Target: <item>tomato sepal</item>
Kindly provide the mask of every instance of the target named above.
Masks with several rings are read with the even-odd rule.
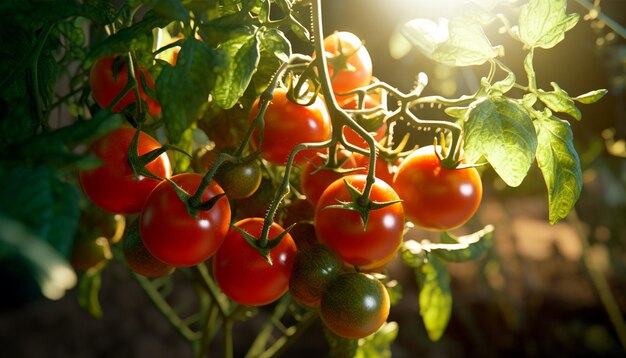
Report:
[[[257,251],[270,265],[274,265],[270,255],[270,250],[278,246],[284,238],[296,224],[296,222],[288,227],[274,238],[268,238],[264,239],[261,236],[258,240],[255,237],[239,227],[235,225],[231,225],[231,229],[232,228],[239,232],[249,245]]]

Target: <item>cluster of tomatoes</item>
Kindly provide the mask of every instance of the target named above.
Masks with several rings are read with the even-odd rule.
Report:
[[[322,320],[331,331],[345,338],[360,338],[375,332],[386,320],[389,313],[389,297],[385,286],[371,273],[381,269],[394,258],[401,244],[406,219],[428,230],[448,230],[462,225],[474,214],[481,200],[482,188],[479,176],[475,168],[449,169],[442,166],[433,146],[420,148],[405,158],[376,158],[376,179],[364,197],[370,157],[339,148],[336,169],[325,166],[328,149],[308,149],[298,152],[293,162],[299,172],[299,190],[314,209],[312,216],[316,242],[304,245],[274,221],[263,236],[264,217],[241,218],[231,206],[232,202],[250,197],[257,192],[262,180],[262,171],[258,158],[230,161],[220,166],[209,184],[203,183],[203,175],[191,172],[173,175],[167,154],[161,154],[144,166],[152,175],[142,175],[130,164],[128,152],[135,137],[138,157],[148,155],[162,146],[157,140],[145,133],[130,127],[122,127],[93,142],[89,149],[104,163],[99,168],[80,171],[80,181],[85,194],[99,207],[113,213],[137,216],[137,220],[128,226],[123,245],[124,253],[130,267],[138,273],[150,277],[166,275],[176,267],[195,266],[211,259],[213,277],[225,295],[243,305],[259,306],[273,302],[289,290],[296,301],[307,306],[318,307]],[[286,89],[276,88],[263,116],[264,133],[253,132],[251,144],[268,165],[284,166],[293,148],[302,143],[319,143],[331,139],[333,127],[326,105],[320,95],[308,107],[289,101]],[[348,110],[381,107],[381,96],[368,94],[359,102],[356,96],[338,95],[372,83],[372,61],[360,39],[351,33],[337,32],[324,40],[332,88],[341,107]],[[109,106],[128,82],[128,70],[113,57],[98,61],[92,70],[91,81],[95,101],[102,107]],[[140,96],[147,103],[150,115],[157,116],[160,110],[159,104],[144,93],[141,83],[153,86],[148,72],[140,68],[135,72],[144,77],[138,87]],[[188,197],[182,197],[175,186],[191,196],[202,186],[201,203],[211,202],[209,210],[190,206]],[[352,128],[342,127],[343,135],[346,141],[357,147],[368,148],[366,143]],[[218,157],[216,152],[208,152],[198,160],[197,171],[208,171]],[[137,99],[132,90],[111,109],[118,112]],[[386,137],[387,127],[383,121],[370,133],[377,141]],[[252,125],[260,108],[256,102],[249,117]]]

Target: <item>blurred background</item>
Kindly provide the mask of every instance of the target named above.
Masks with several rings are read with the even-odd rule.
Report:
[[[440,342],[429,342],[419,314],[417,288],[413,272],[396,261],[390,266],[390,275],[403,286],[403,299],[392,310],[390,318],[400,324],[399,336],[392,347],[394,357],[495,357],[500,356],[549,357],[623,357],[626,334],[623,315],[626,311],[626,85],[626,40],[588,15],[588,11],[576,1],[569,1],[567,11],[581,13],[581,21],[554,50],[536,52],[535,59],[539,87],[546,89],[553,80],[573,96],[601,88],[609,89],[609,94],[596,104],[580,106],[584,117],[581,122],[571,121],[576,145],[583,165],[584,189],[575,211],[567,220],[555,225],[548,224],[546,188],[539,171],[534,167],[520,188],[509,188],[489,169],[482,174],[485,191],[482,205],[474,219],[464,228],[454,233],[473,232],[490,223],[495,226],[493,250],[477,262],[450,265],[454,306],[449,326]],[[3,265],[0,300],[0,350],[5,357],[189,357],[192,353],[186,342],[175,333],[123,267],[114,264],[104,273],[100,299],[105,317],[96,320],[78,306],[75,288],[59,301],[48,301],[39,297],[37,286],[19,279],[21,269],[18,262]],[[375,76],[405,91],[411,88],[418,72],[425,72],[431,81],[423,94],[452,97],[473,93],[488,67],[451,68],[435,64],[414,50],[402,58],[393,58],[389,42],[397,27],[416,17],[430,18],[453,17],[458,9],[453,0],[427,1],[405,0],[343,0],[324,2],[324,32],[351,31],[362,38],[372,56]],[[318,321],[285,356],[320,357],[327,353],[321,327]],[[486,29],[492,45],[504,45],[507,52],[502,61],[516,73],[523,73],[521,45],[498,31],[498,24]],[[601,11],[622,25],[626,24],[626,0],[601,0]],[[256,326],[254,322],[238,328],[235,336],[236,354],[243,352],[252,340]],[[184,288],[176,291],[174,300],[184,305],[193,305],[193,288]],[[442,110],[424,108],[419,114],[422,118],[444,118]],[[411,237],[433,239],[432,233],[413,230]],[[220,352],[218,339],[213,351]]]

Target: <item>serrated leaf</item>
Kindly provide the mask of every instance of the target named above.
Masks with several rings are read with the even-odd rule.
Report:
[[[562,90],[556,82],[550,82],[554,90],[550,92],[546,92],[540,89],[538,91],[538,98],[549,108],[555,112],[570,114],[569,115],[578,120],[582,119],[582,115],[580,111],[576,106],[573,100],[566,91]]]
[[[220,45],[219,49],[223,51],[227,54],[228,58],[227,66],[222,68],[218,71],[215,88],[212,94],[214,99],[219,106],[225,109],[232,108],[244,93],[250,82],[259,62],[260,55],[259,46],[259,40],[256,34],[236,37]]]
[[[430,255],[429,262],[416,270],[417,282],[420,290],[419,297],[420,312],[430,340],[435,341],[439,340],[443,334],[447,326],[450,319],[452,308],[452,296],[450,286],[450,276],[444,262],[435,256]]]
[[[190,22],[189,9],[188,11],[180,0],[150,0],[148,3],[154,10],[158,14],[173,21],[181,21],[188,24]]]
[[[102,42],[94,46],[88,54],[83,64],[85,68],[90,67],[96,60],[105,56],[116,54],[123,54],[128,52],[131,48],[133,44],[144,36],[152,36],[152,30],[156,28],[160,28],[164,27],[172,21],[167,18],[163,17],[151,11],[146,14],[142,20],[129,27],[123,28],[114,34],[108,37]]]
[[[537,147],[537,136],[531,119],[525,109],[520,105],[508,99],[499,97],[492,97],[480,99],[470,105],[470,110],[464,123],[465,141],[464,147],[466,159],[469,163],[473,163],[482,156],[486,158],[499,176],[510,186],[516,187],[522,182],[534,160]]]
[[[520,39],[524,42],[527,47],[539,47],[547,49],[553,47],[565,38],[565,33],[576,25],[579,19],[579,15],[575,14],[565,15],[567,0],[531,0],[522,7],[519,18],[519,33]]]
[[[494,227],[489,225],[483,229],[472,234],[456,237],[446,232],[440,233],[440,239],[441,243],[433,243],[423,244],[424,250],[436,255],[448,262],[462,262],[475,260],[485,253],[491,247]]]
[[[183,133],[197,118],[198,112],[202,105],[208,101],[209,93],[215,85],[218,68],[223,67],[227,61],[224,53],[211,48],[204,43],[188,37],[182,44],[176,66],[166,66],[157,79],[155,86],[157,98],[163,109],[163,116],[170,143],[178,143]]]
[[[406,23],[400,28],[400,32],[421,52],[426,56],[445,65],[454,66],[464,66],[479,65],[499,55],[499,48],[492,47],[479,24],[461,19],[456,19],[449,22],[443,18],[437,23],[427,19],[415,19]]]
[[[594,103],[598,101],[605,96],[608,92],[606,89],[598,89],[600,90],[591,91],[587,93],[583,94],[581,94],[573,99],[577,101],[584,104],[590,104]]]
[[[395,322],[385,322],[378,331],[360,340],[359,341],[359,346],[353,357],[356,358],[367,358],[371,357],[386,358],[392,358],[391,344],[395,341],[399,331],[399,325]]]
[[[257,69],[252,78],[252,86],[254,90],[255,98],[263,92],[268,86],[272,78],[280,66],[290,58],[291,54],[291,45],[289,41],[281,31],[274,28],[270,28],[260,34],[260,58],[258,64]]]
[[[535,122],[540,145],[537,150],[537,161],[544,178],[548,192],[550,222],[553,224],[566,217],[573,208],[579,197],[582,189],[582,172],[579,157],[574,147],[572,130],[568,123],[555,117],[548,117],[542,114]]]

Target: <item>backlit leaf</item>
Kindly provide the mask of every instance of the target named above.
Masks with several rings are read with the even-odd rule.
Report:
[[[579,15],[575,14],[565,15],[567,0],[531,0],[522,7],[519,18],[519,33],[520,39],[524,42],[527,47],[539,47],[548,49],[554,46],[564,39],[565,33],[576,25],[579,19]]]
[[[415,270],[418,284],[420,290],[419,297],[420,312],[430,340],[435,341],[439,340],[443,334],[448,324],[451,315],[452,307],[452,296],[450,286],[450,276],[444,262],[435,256],[430,255],[429,262]]]

